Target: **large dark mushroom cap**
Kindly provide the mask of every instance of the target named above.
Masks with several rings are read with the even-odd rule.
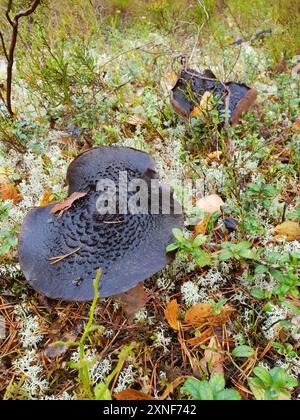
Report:
[[[154,160],[146,153],[129,148],[115,147],[98,147],[79,155],[69,166],[67,177],[70,195],[74,192],[87,192],[85,196],[74,202],[72,206],[60,216],[49,213],[55,204],[32,209],[24,220],[20,236],[19,251],[20,264],[27,280],[33,288],[50,298],[68,300],[84,301],[93,299],[93,282],[97,269],[102,268],[99,290],[101,297],[107,297],[125,292],[164,268],[173,257],[165,251],[166,247],[172,240],[172,228],[183,226],[183,214],[130,214],[100,215],[96,208],[96,201],[100,194],[96,189],[97,181],[102,178],[108,178],[118,184],[119,171],[127,171],[128,180],[136,178],[142,178],[148,181],[157,176],[154,170]],[[53,257],[70,255],[54,264]]]

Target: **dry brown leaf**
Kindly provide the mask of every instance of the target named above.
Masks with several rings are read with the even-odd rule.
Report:
[[[187,343],[191,346],[193,347],[198,346],[205,344],[208,340],[210,340],[213,335],[214,335],[214,331],[212,327],[210,327],[201,332],[200,335],[198,337],[194,337],[190,339],[187,340]]]
[[[144,125],[146,121],[146,119],[141,116],[143,115],[137,114],[131,116],[125,121],[130,125],[135,126]]]
[[[184,319],[186,324],[200,326],[200,325],[205,323],[211,315],[212,311],[212,308],[210,304],[206,304],[202,303],[204,304],[198,304],[187,310],[186,314],[185,315],[185,319]]]
[[[212,194],[197,200],[196,205],[198,208],[206,212],[211,214],[217,211],[221,211],[221,207],[225,204],[221,197],[216,194]]]
[[[210,215],[206,215],[203,220],[200,221],[196,227],[194,232],[194,236],[196,236],[200,234],[205,235],[207,228],[211,215],[209,214]]]
[[[171,90],[175,85],[177,83],[178,77],[177,73],[173,71],[171,71],[167,73],[163,79],[163,80],[165,83],[168,90]]]
[[[189,118],[195,118],[202,114],[204,112],[199,108],[201,107],[196,106],[196,108],[195,106],[191,112],[190,111]]]
[[[148,394],[138,391],[131,389],[127,389],[113,395],[113,397],[117,400],[155,400],[155,398]]]
[[[215,374],[224,375],[223,361],[223,357],[221,351],[221,347],[219,342],[216,337],[212,337],[208,346],[204,353],[204,357],[200,360],[200,365],[201,369],[205,372],[209,372],[212,377]]]
[[[74,192],[71,196],[66,199],[61,203],[59,203],[53,207],[50,211],[50,214],[54,214],[58,212],[62,213],[67,210],[70,209],[74,202],[85,196],[86,196],[87,193],[83,192]]]
[[[20,195],[17,190],[15,186],[9,183],[4,183],[0,188],[0,195],[3,200],[10,200],[15,204],[17,204],[20,200]]]
[[[55,200],[55,198],[53,196],[53,192],[51,191],[46,191],[43,195],[40,201],[39,205],[42,207],[46,206],[53,203]]]
[[[12,175],[13,175],[14,171],[12,169],[5,167],[0,167],[0,184],[7,182]]]
[[[131,289],[121,294],[117,295],[117,299],[118,298],[123,302],[124,306],[124,310],[129,320],[145,305],[148,299],[147,295],[145,291],[143,282],[142,282],[138,284],[138,285]]]
[[[186,376],[179,376],[181,377],[177,377],[173,382],[169,384],[163,394],[159,399],[160,400],[164,400],[172,393],[173,393],[176,388],[184,382],[187,378]]]
[[[300,73],[300,63],[297,63],[292,69],[292,74],[296,75]]]
[[[298,121],[296,121],[289,129],[292,131],[300,131],[300,120]],[[299,64],[300,66],[300,63]]]
[[[194,306],[187,311],[185,315],[185,323],[194,327],[198,327],[207,323],[211,326],[222,325],[229,321],[231,315],[234,311],[234,309],[228,305],[223,306],[219,314],[214,313],[213,310],[212,305],[208,304],[199,304]]]
[[[213,152],[212,152],[207,155],[207,159],[209,162],[217,160],[220,160],[222,153],[221,151],[215,151]]]
[[[72,144],[73,142],[73,138],[69,136],[61,136],[59,139],[62,143],[67,144]]]
[[[298,222],[292,221],[287,221],[275,227],[275,234],[276,234],[275,238],[278,239],[284,237],[289,241],[300,240],[300,226]]]
[[[57,346],[53,345],[49,345],[49,346],[45,348],[44,352],[48,358],[53,359],[57,357],[59,357],[65,354],[70,348],[68,345],[61,345]],[[65,342],[70,342],[75,341],[76,337],[77,336],[70,333],[67,333],[63,335],[63,337],[56,341]]]
[[[179,318],[180,314],[179,310],[179,306],[176,299],[172,299],[168,304],[164,312],[165,317],[170,327],[177,331],[179,330]]]
[[[212,95],[212,93],[208,91],[205,91],[201,99],[199,106],[194,107],[190,114],[189,113],[189,118],[197,117],[198,116],[204,113],[206,113],[212,109],[212,105],[210,101],[210,99]]]

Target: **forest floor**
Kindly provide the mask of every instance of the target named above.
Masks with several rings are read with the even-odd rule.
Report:
[[[38,65],[38,58],[33,56],[30,64],[20,56],[14,78],[14,106],[20,116],[14,126],[4,129],[22,140],[26,136],[27,151],[0,149],[0,232],[1,265],[0,275],[0,395],[6,399],[85,399],[87,386],[96,398],[102,385],[117,366],[109,386],[111,394],[119,398],[146,398],[127,389],[139,391],[151,398],[189,399],[192,393],[184,383],[190,376],[202,381],[216,374],[224,376],[227,388],[235,389],[243,399],[263,398],[267,390],[274,389],[275,398],[298,398],[299,388],[294,381],[300,378],[300,321],[299,280],[300,255],[299,170],[300,133],[299,106],[300,78],[296,68],[297,57],[286,62],[283,69],[270,69],[268,51],[263,40],[228,47],[223,52],[212,37],[200,42],[197,36],[180,39],[154,31],[136,33],[128,29],[97,40],[80,56],[76,45],[63,45],[71,62],[67,81],[70,91],[64,93],[55,79],[55,60],[46,57],[47,49],[43,50],[45,69]],[[210,220],[199,227],[206,238],[202,249],[210,256],[210,264],[199,268],[191,252],[182,251],[168,267],[145,282],[148,301],[132,320],[127,319],[120,302],[113,299],[99,299],[93,324],[104,328],[92,332],[85,343],[84,363],[89,373],[88,386],[80,377],[79,353],[75,346],[51,347],[54,342],[80,340],[89,316],[90,303],[69,303],[48,300],[32,290],[26,282],[17,261],[17,238],[22,221],[30,208],[63,199],[67,195],[66,170],[72,159],[92,144],[130,146],[147,152],[155,159],[161,179],[174,187],[177,195],[181,193],[173,180],[198,179],[204,196],[216,194],[224,201],[224,211],[208,216],[202,212],[200,219]],[[198,70],[209,68],[221,79],[246,83],[257,90],[258,98],[251,110],[225,135],[216,120],[197,115],[188,122],[183,121],[170,106],[170,92],[181,67],[181,60],[188,60],[188,67]],[[188,242],[194,233],[188,227],[194,208],[187,208],[185,213],[186,227],[184,234]],[[226,228],[225,217],[236,223],[232,232]],[[227,155],[226,142],[230,137],[232,144],[232,156]],[[48,89],[51,70],[53,79],[52,87]]]

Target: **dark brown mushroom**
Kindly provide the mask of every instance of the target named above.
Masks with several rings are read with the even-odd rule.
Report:
[[[100,179],[111,179],[118,189],[119,171],[126,171],[129,180],[143,178],[149,185],[151,180],[158,177],[154,169],[155,165],[154,161],[147,153],[124,147],[99,147],[83,153],[76,158],[69,166],[67,176],[69,187],[69,196],[76,192],[86,192],[68,210],[59,215],[50,213],[56,203],[43,207],[38,207],[31,210],[24,220],[20,234],[19,257],[21,267],[28,282],[34,289],[50,298],[71,301],[84,301],[93,299],[93,281],[97,269],[102,268],[99,291],[101,297],[117,295],[130,289],[162,269],[172,260],[173,256],[165,253],[166,247],[172,240],[172,228],[183,226],[183,214],[175,214],[174,204],[178,211],[178,204],[174,199],[170,214],[162,214],[161,207],[157,215],[150,212],[143,214],[124,214],[119,211],[119,192],[117,188],[117,214],[101,214],[97,211],[96,202],[102,192],[97,190],[97,184]],[[160,193],[165,187],[160,184]]]
[[[171,93],[171,102],[176,112],[184,118],[188,119],[193,109],[201,102],[201,98],[207,90],[212,93],[217,102],[215,107],[220,113],[227,108],[230,113],[230,117],[229,122],[234,125],[238,120],[242,113],[246,112],[254,102],[257,96],[256,90],[247,86],[248,85],[232,82],[224,83],[216,79],[215,75],[210,70],[206,70],[202,73],[189,69],[185,69],[181,71],[180,76]]]

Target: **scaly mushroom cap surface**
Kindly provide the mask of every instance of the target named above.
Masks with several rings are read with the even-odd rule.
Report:
[[[102,215],[97,211],[96,202],[101,193],[96,188],[98,181],[104,178],[112,180],[118,187],[119,171],[126,171],[128,180],[142,178],[148,182],[156,177],[154,160],[147,153],[124,147],[98,147],[79,155],[69,166],[67,176],[69,187],[69,196],[75,192],[86,192],[85,196],[74,202],[72,206],[61,215],[49,213],[55,204],[32,209],[26,217],[22,226],[19,245],[19,258],[21,267],[28,282],[36,290],[50,298],[71,301],[84,301],[93,299],[93,282],[98,268],[102,269],[99,291],[101,297],[107,297],[125,292],[164,268],[174,257],[165,251],[167,245],[172,242],[172,228],[183,226],[183,214],[161,214],[150,214],[126,214]],[[68,256],[55,263],[53,259],[59,256]],[[162,184],[160,190],[165,188]]]

